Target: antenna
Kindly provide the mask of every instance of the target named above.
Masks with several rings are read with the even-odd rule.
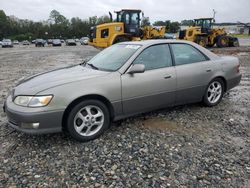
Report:
[[[213,18],[215,21],[215,16],[217,12],[217,10],[216,12],[214,8],[213,10]]]

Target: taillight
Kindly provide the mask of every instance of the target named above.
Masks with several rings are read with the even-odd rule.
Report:
[[[240,64],[238,64],[237,67],[236,71],[237,71],[238,74],[240,71]]]

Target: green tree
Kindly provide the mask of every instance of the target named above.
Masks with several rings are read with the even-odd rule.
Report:
[[[109,23],[110,21],[110,17],[107,15],[103,15],[105,16],[102,16],[98,18],[97,19],[97,24]]]
[[[70,24],[70,34],[78,38],[80,38],[84,36],[87,36],[89,32],[89,25],[87,21],[85,20],[81,20],[80,18],[76,17],[77,18],[72,18]]]
[[[61,38],[67,36],[68,36],[70,23],[69,22],[69,21],[65,16],[61,15],[58,11],[54,10],[52,10],[49,17],[50,26],[48,31],[50,39],[51,38]]]
[[[170,32],[173,33],[177,33],[179,31],[180,27],[180,23],[178,22],[171,22],[170,25]]]
[[[143,27],[146,26],[150,26],[150,24],[149,17],[143,17],[141,23],[142,28]]]
[[[192,26],[194,23],[194,21],[192,20],[182,20],[181,23],[182,26]]]
[[[65,16],[61,15],[57,10],[52,10],[50,14],[49,20],[53,23],[56,24],[68,24],[68,21]]]
[[[9,25],[8,22],[7,17],[4,11],[2,10],[0,10],[0,39],[4,37],[6,33],[6,29],[7,30]]]
[[[169,33],[177,33],[180,27],[180,23],[178,22],[172,22],[169,20],[165,20],[167,21],[158,21],[154,22],[154,24],[152,25],[157,26],[164,26],[166,27],[166,31]]]
[[[87,22],[89,22],[89,26],[93,26],[97,25],[97,20],[98,20],[97,16],[91,16],[93,17],[89,17],[89,21]]]

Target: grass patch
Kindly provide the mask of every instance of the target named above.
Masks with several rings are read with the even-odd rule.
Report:
[[[250,35],[248,34],[228,34],[229,36],[236,37],[250,37]]]

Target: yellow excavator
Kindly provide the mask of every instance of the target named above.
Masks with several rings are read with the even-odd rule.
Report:
[[[127,41],[135,41],[151,39],[155,39],[164,38],[166,30],[165,26],[157,26],[159,27],[147,26],[141,28],[140,24],[142,11],[133,9],[123,9],[119,11],[115,11],[116,15],[116,19],[114,23],[110,12],[110,23],[101,24],[93,27],[91,27],[89,37],[89,45],[99,48],[105,48],[110,46],[116,43]]]
[[[237,38],[235,37],[228,36],[224,28],[214,28],[213,29],[212,24],[214,20],[213,18],[202,18],[198,19],[194,19],[194,25],[186,29],[179,32],[179,39],[187,40],[190,41],[195,42],[204,47],[212,47],[216,44],[217,47],[237,47],[239,46],[239,42]]]

